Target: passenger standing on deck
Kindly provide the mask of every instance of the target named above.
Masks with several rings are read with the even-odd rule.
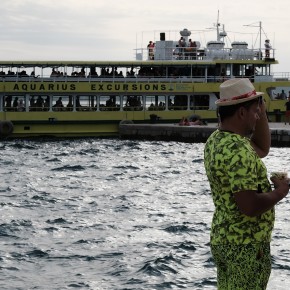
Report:
[[[266,39],[265,42],[264,47],[265,45],[265,58],[269,58],[270,56],[270,49],[272,48],[270,43],[269,39]]]
[[[184,55],[184,51],[186,46],[186,42],[184,38],[182,36],[179,40],[179,42],[178,42],[180,54],[183,56]]]
[[[176,45],[175,49],[173,50],[173,54],[175,59],[180,59],[181,54],[180,51],[179,45]]]
[[[190,59],[196,59],[197,53],[197,46],[196,42],[191,40],[190,38],[189,40],[188,47],[190,47]]]
[[[149,44],[147,46],[149,58],[149,60],[153,60],[154,58],[154,43],[151,41],[149,41]]]
[[[25,107],[23,99],[20,99],[18,104],[17,111],[21,112],[24,111],[25,111]]]
[[[179,47],[186,47],[186,43],[184,38],[182,36],[179,40]]]
[[[43,110],[44,102],[43,98],[40,96],[38,96],[38,97],[35,104],[35,110],[37,111],[41,111]]]
[[[55,105],[52,106],[54,107],[56,111],[62,111],[63,107],[64,107],[62,101],[62,97],[58,97],[60,98],[56,101]]]
[[[35,100],[34,96],[31,96],[30,101],[30,111],[34,111],[35,109],[36,104],[36,100]]]
[[[204,154],[204,163],[210,186],[215,209],[212,220],[210,245],[212,254],[217,268],[217,275],[218,289],[260,290],[266,289],[271,270],[270,240],[275,218],[274,211],[274,206],[288,194],[289,188],[289,178],[281,179],[271,177],[275,189],[271,190],[271,185],[267,177],[267,170],[261,159],[267,155],[270,148],[270,132],[264,103],[261,92],[257,92],[248,78],[227,80],[220,85],[220,99],[216,101],[220,122],[219,128],[209,137],[205,145]]]
[[[12,96],[10,95],[8,96],[6,96],[5,101],[5,110],[7,111],[11,111],[12,103]]]
[[[16,111],[17,111],[18,105],[19,104],[18,97],[15,97],[14,102],[13,100],[13,104],[12,107],[13,105],[13,110]]]
[[[285,126],[287,122],[288,122],[290,126],[290,91],[289,94],[288,100],[285,104],[286,108],[285,117]]]

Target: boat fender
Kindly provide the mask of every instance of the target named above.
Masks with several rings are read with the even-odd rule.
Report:
[[[131,120],[121,120],[119,124],[119,125],[126,124],[133,124],[135,123]]]
[[[2,137],[6,137],[12,134],[14,129],[13,123],[10,121],[0,121],[0,136]]]

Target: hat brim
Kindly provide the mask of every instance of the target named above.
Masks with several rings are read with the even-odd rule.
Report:
[[[262,92],[255,92],[257,93],[253,96],[245,98],[230,100],[226,101],[218,99],[215,103],[217,106],[227,106],[234,105],[250,101],[254,99],[259,97],[260,96],[265,94]]]

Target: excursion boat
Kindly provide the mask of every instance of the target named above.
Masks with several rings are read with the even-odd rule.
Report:
[[[280,121],[284,117],[286,93],[290,92],[289,75],[276,75],[272,70],[272,66],[278,63],[275,57],[275,48],[265,49],[261,42],[262,27],[259,22],[260,43],[257,48],[250,48],[246,41],[235,41],[226,47],[227,34],[217,21],[216,26],[217,40],[207,42],[203,47],[200,41],[191,37],[191,31],[184,29],[180,31],[180,39],[166,40],[166,32],[160,32],[158,40],[136,50],[136,59],[132,61],[0,61],[0,137],[62,136],[66,137],[106,136],[118,133],[119,123],[178,123],[183,118],[193,119],[199,118],[206,122],[217,122],[215,101],[219,98],[219,85],[228,78],[250,78],[257,91],[263,91],[270,121]]]

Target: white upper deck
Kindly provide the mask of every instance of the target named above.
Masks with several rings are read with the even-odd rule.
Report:
[[[154,60],[158,61],[175,60],[191,60],[200,62],[204,61],[225,60],[231,61],[232,60],[247,60],[251,61],[258,60],[264,60],[275,61],[275,50],[269,45],[269,41],[265,40],[265,44],[262,45],[261,40],[261,22],[259,22],[260,43],[258,48],[249,47],[247,41],[234,41],[229,44],[226,31],[224,29],[220,30],[220,23],[215,24],[216,28],[217,36],[215,40],[208,41],[203,47],[200,41],[193,38],[196,36],[191,36],[191,32],[186,28],[180,31],[180,38],[175,40],[166,40],[166,32],[160,32],[160,39],[153,42],[152,40],[145,48],[143,47],[136,50],[136,60]]]

